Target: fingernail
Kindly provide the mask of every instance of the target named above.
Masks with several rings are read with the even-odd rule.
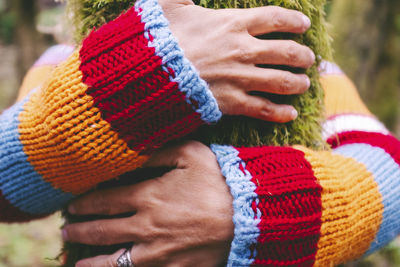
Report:
[[[307,89],[310,88],[311,84],[310,77],[309,79],[308,75],[306,79]]]
[[[65,228],[64,230],[63,228],[62,233],[62,237],[63,241],[68,241],[68,234]]]
[[[75,214],[76,212],[76,208],[75,210],[74,204],[73,206],[72,204],[68,206],[68,212],[71,214]]]
[[[296,119],[298,117],[298,113],[296,109],[293,109],[291,112],[291,114],[292,120]]]
[[[312,62],[314,63],[316,58],[314,52],[312,51],[309,53],[311,54]]]
[[[311,25],[311,21],[307,16],[303,15],[303,21],[304,27],[306,27],[307,30]]]

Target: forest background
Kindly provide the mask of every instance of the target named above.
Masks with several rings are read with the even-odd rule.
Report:
[[[373,113],[377,115],[393,133],[400,137],[400,0],[329,0],[326,10],[328,19],[331,25],[330,30],[335,51],[335,60],[356,84],[359,89],[361,96]],[[46,48],[56,43],[68,43],[67,20],[64,15],[64,5],[53,0],[0,0],[0,111],[11,105],[16,97],[19,86],[27,70]],[[60,228],[62,221],[58,213],[46,219],[26,224],[16,224],[12,225],[0,224],[0,267],[54,267],[58,265],[57,257],[61,247]],[[400,241],[396,240],[384,249],[362,260],[344,265],[348,267],[352,266],[400,267]]]

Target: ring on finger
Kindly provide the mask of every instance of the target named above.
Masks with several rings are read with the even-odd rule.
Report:
[[[135,266],[131,259],[130,250],[126,249],[125,250],[118,258],[117,261],[117,267],[135,267]]]

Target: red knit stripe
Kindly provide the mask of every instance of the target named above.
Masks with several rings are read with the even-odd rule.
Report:
[[[312,266],[314,262],[320,235],[321,219],[321,187],[318,183],[311,166],[304,157],[304,153],[288,147],[262,147],[258,148],[238,148],[240,158],[246,162],[246,168],[252,176],[252,180],[256,187],[256,192],[258,196],[258,202],[253,203],[254,212],[261,214],[261,221],[258,226],[260,230],[258,242],[253,249],[255,254],[254,266],[261,265],[286,266],[291,265]]]
[[[184,94],[180,91],[177,83],[171,82],[174,72],[170,69],[162,69],[162,59],[155,54],[155,49],[148,46],[148,40],[144,35],[144,24],[134,8],[131,9],[112,22],[104,26],[98,31],[93,32],[85,39],[81,51],[81,64],[80,69],[83,74],[83,82],[89,86],[87,93],[93,97],[95,106],[99,108],[102,114],[102,118],[108,122],[128,144],[131,149],[138,151],[144,149],[157,147],[172,139],[183,135],[197,128],[202,122],[199,115],[193,109],[191,105],[196,103],[187,103]]]
[[[392,136],[379,133],[366,132],[360,131],[350,131],[348,132],[341,133],[336,136],[330,138],[326,141],[334,148],[343,145],[349,144],[360,143],[368,144],[372,146],[381,148],[390,155],[396,163],[400,165],[400,142],[396,138]]]
[[[31,214],[25,213],[21,211],[17,208],[15,207],[5,198],[0,189],[0,222],[5,222],[9,223],[14,222],[26,222],[30,221],[34,219],[42,218],[48,216],[48,214]]]

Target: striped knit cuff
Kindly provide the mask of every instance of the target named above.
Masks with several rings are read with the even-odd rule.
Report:
[[[103,119],[109,123],[129,145],[132,150],[145,152],[159,147],[166,142],[192,132],[202,124],[207,123],[214,123],[220,119],[221,115],[216,101],[204,80],[202,80],[192,64],[185,58],[184,54],[177,41],[172,35],[160,6],[156,0],[140,0],[132,8],[115,20],[110,22],[88,36],[85,40],[80,52],[81,65],[80,69],[83,74],[83,82],[90,87],[87,92],[93,98],[95,106],[100,109]]]
[[[233,219],[235,227],[234,234],[234,238],[231,245],[231,249],[228,261],[228,266],[248,266],[252,264],[254,260],[253,252],[251,248],[256,244],[259,233],[258,225],[260,221],[258,212],[253,210],[253,205],[256,201],[257,197],[255,184],[251,180],[251,176],[249,172],[245,170],[245,162],[238,157],[239,152],[235,148],[228,146],[212,145],[210,149],[215,153],[223,174],[229,187],[234,200],[233,201],[234,214]]]
[[[312,266],[315,260],[317,245],[320,236],[321,216],[321,187],[314,176],[311,166],[304,157],[304,153],[295,149],[286,147],[272,147],[238,148],[213,145],[212,149],[216,155],[223,174],[226,178],[234,199],[234,214],[235,234],[227,266],[290,266],[295,265]]]

